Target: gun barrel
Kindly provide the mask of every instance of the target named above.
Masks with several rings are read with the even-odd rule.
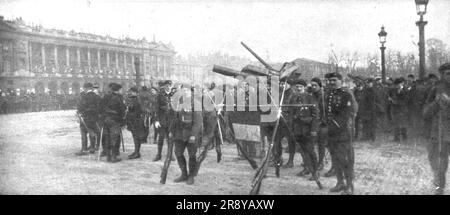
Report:
[[[243,42],[240,43],[245,47],[243,48],[245,48],[262,64],[268,69],[273,71],[277,71],[273,68],[268,64],[260,57],[250,48]]]

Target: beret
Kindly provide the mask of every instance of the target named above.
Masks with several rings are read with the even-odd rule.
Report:
[[[299,84],[305,86],[307,86],[307,82],[303,79],[294,79],[292,82],[293,85],[298,85]]]
[[[333,72],[325,74],[325,78],[329,79],[332,78],[338,78],[339,80],[343,80],[341,79],[343,78],[341,74],[337,72]]]
[[[85,83],[83,86],[83,88],[93,88],[93,84],[91,83]]]
[[[450,63],[445,63],[441,65],[438,70],[440,71],[438,72],[442,72],[446,70],[450,70]]]
[[[111,90],[116,91],[120,90],[122,87],[120,84],[116,83],[111,83],[108,85]]]
[[[315,77],[311,79],[311,82],[315,82],[320,86],[318,87],[322,87],[322,82],[319,78]]]
[[[138,92],[138,88],[135,86],[134,86],[130,88],[129,91],[136,92]]]
[[[397,78],[394,80],[394,84],[398,84],[406,82],[405,81],[405,79],[401,77],[402,78]]]

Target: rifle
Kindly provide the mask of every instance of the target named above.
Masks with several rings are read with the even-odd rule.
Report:
[[[86,129],[91,136],[91,134],[96,137],[97,137],[96,133],[94,132],[90,129],[88,127],[85,122],[85,121],[81,115],[77,112],[76,113],[76,114],[80,121]]]
[[[169,125],[167,143],[168,143],[166,159],[165,160],[160,177],[161,178],[160,181],[161,184],[165,184],[168,172],[170,165],[173,152],[174,145],[173,141],[173,137],[171,136],[172,132],[173,125],[175,122],[175,118],[177,117],[173,117]]]
[[[103,131],[103,127],[101,128],[100,137],[100,144],[102,144]],[[98,161],[100,161],[100,157],[101,153],[99,149],[98,151]]]
[[[242,146],[239,141],[236,140],[234,134],[232,134],[232,140],[236,145],[238,149],[242,154],[244,157],[250,164],[253,169],[257,169],[258,167],[258,166],[254,160],[250,158],[246,152],[244,151]],[[220,125],[219,118],[220,118],[225,121],[223,117],[219,112],[217,116],[217,121],[219,129],[220,138],[223,145],[223,138]],[[215,109],[217,106],[216,104],[208,94],[208,96],[213,104],[214,104]]]
[[[243,42],[240,43],[245,47],[243,48],[245,48],[262,64],[268,69],[272,71],[279,72],[276,70],[267,63],[260,57],[250,48]]]
[[[287,80],[286,80],[284,85],[280,103],[280,105],[278,108],[278,115],[273,134],[272,135],[271,141],[269,144],[267,153],[264,158],[262,166],[258,169],[254,177],[251,187],[250,195],[254,195],[258,194],[261,186],[262,181],[265,176],[267,172],[268,166],[269,156],[271,155],[273,147],[273,144],[275,140],[276,133],[278,129],[280,121],[281,115],[281,107],[284,99],[286,88],[286,84]]]
[[[122,129],[120,129],[120,134],[121,140],[123,151],[124,152],[125,152],[125,148],[123,136]]]

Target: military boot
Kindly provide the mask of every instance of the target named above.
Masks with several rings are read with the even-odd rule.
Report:
[[[353,195],[354,193],[354,188],[353,183],[351,183],[347,185],[345,189],[341,194],[342,195]]]
[[[194,158],[189,158],[189,175],[186,183],[189,185],[195,184],[194,183],[194,178],[196,173],[195,172],[197,163],[196,161],[196,157],[192,157]]]
[[[346,187],[343,181],[339,182],[339,180],[336,185],[334,185],[336,186],[332,188],[328,191],[331,192],[338,192],[343,191],[347,188]]]
[[[134,152],[128,156],[128,159],[136,159],[141,157],[140,153],[138,152]]]
[[[95,152],[95,146],[91,146],[91,148],[90,146],[88,150],[90,154],[94,154]]]
[[[104,150],[102,150],[100,154],[100,158],[101,157],[107,156],[107,152]]]
[[[129,158],[127,159],[135,159],[140,158],[140,143],[135,143],[135,151],[127,157]]]
[[[308,171],[305,167],[301,172],[297,173],[296,176],[300,177],[310,174],[309,169]]]
[[[111,162],[110,160],[111,163],[116,163],[121,161],[122,160],[115,155],[114,154],[111,158]]]
[[[283,166],[284,169],[289,168],[293,168],[294,165],[293,164],[294,157],[295,153],[289,153],[289,157],[288,162],[284,165]]]
[[[187,170],[186,161],[184,157],[185,156],[179,156],[177,159],[179,167],[180,167],[181,173],[182,173],[180,177],[179,177],[174,180],[174,183],[178,183],[183,182],[187,180],[188,180],[188,175]]]
[[[106,152],[107,160],[106,158],[107,162],[111,162],[112,158],[112,154],[110,149],[109,148]]]
[[[337,182],[336,186],[330,189],[330,192],[339,192],[345,190],[347,188],[345,184],[344,183],[344,177],[342,171],[338,171],[336,170],[335,169],[337,178]]]
[[[110,163],[111,162],[112,163],[116,163],[121,161],[121,159],[117,157],[118,155],[118,153],[114,150],[110,153],[112,154],[111,159]]]
[[[86,150],[81,150],[79,152],[75,153],[76,156],[80,156],[87,155],[90,153]]]
[[[324,174],[324,177],[332,177],[336,175],[335,168],[332,167],[329,171]]]
[[[162,149],[163,145],[158,143],[157,154],[155,158],[154,157],[153,162],[155,162],[161,160]]]
[[[435,188],[434,195],[443,195],[444,193],[444,188],[437,186]]]

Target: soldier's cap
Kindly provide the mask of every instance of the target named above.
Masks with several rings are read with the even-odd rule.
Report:
[[[280,78],[279,82],[285,82],[287,80],[287,76],[283,76],[285,77]]]
[[[344,79],[343,78],[341,74],[337,72],[333,72],[325,74],[325,77],[326,79],[337,78],[340,80]]]
[[[130,88],[129,91],[134,92],[138,92],[138,88],[135,86],[134,86]]]
[[[85,83],[83,86],[83,88],[88,89],[89,88],[93,88],[93,84],[88,82],[89,83]]]
[[[171,85],[172,83],[172,81],[170,80],[166,80],[162,82],[162,85]]]
[[[435,74],[431,73],[428,75],[428,79],[437,79],[438,78]]]
[[[442,72],[441,73],[446,70],[450,70],[450,63],[445,63],[441,65],[438,70],[440,71],[438,72]]]
[[[410,78],[414,78],[416,77],[412,74],[410,74],[406,77]]]
[[[296,79],[292,81],[292,84],[295,85],[302,85],[306,87],[307,86],[307,82],[303,79]]]
[[[406,80],[402,77],[398,78],[397,77],[394,81],[394,84],[398,84],[406,82],[404,81]]]
[[[98,83],[94,83],[93,86],[93,88],[99,88],[99,84]]]
[[[122,87],[120,84],[116,83],[111,83],[108,85],[111,90],[113,91],[117,91],[121,89]]]
[[[321,86],[322,88],[322,82],[320,78],[315,77],[311,79],[311,82],[314,82],[318,84],[320,88]]]

